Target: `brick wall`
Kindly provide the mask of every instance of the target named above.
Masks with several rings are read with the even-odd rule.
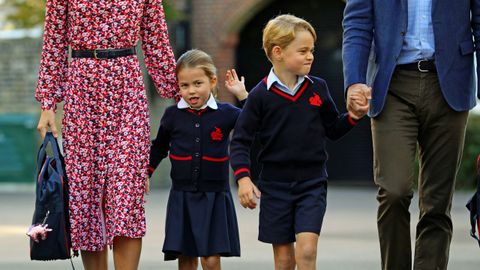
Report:
[[[202,49],[212,55],[218,68],[219,82],[219,99],[226,101],[235,102],[235,99],[223,90],[223,83],[226,70],[235,66],[235,51],[238,40],[238,32],[245,23],[259,10],[273,0],[190,0],[190,6],[188,0],[173,1],[174,6],[188,16],[182,16],[182,20],[190,20],[191,24],[191,46]],[[38,112],[38,107],[33,94],[35,90],[41,51],[41,38],[23,38],[19,39],[0,39],[0,113],[21,112]],[[176,37],[176,23],[171,23],[168,28],[174,44]]]
[[[0,113],[29,113],[38,111],[38,106],[33,94],[36,86],[36,82],[41,51],[41,39],[37,38],[24,38],[20,39],[0,39]]]
[[[192,46],[204,50],[212,56],[218,69],[219,84],[219,88],[218,98],[224,101],[235,102],[234,98],[223,90],[225,75],[227,69],[235,67],[235,52],[238,41],[238,33],[244,24],[262,8],[273,0],[194,0],[192,3],[191,25],[192,33]]]

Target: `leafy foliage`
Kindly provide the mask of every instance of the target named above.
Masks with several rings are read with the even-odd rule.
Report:
[[[30,28],[44,24],[43,23],[45,11],[45,0],[5,0],[3,5],[10,10],[13,11],[7,15],[7,21],[13,24],[15,28]]]
[[[22,28],[26,29],[31,28],[38,26],[42,26],[43,24],[45,12],[45,0],[5,0],[3,5],[5,9],[12,10],[7,16],[7,21],[12,24],[16,28]],[[170,2],[171,0],[164,0],[163,3],[167,20],[175,18],[178,14]]]
[[[480,115],[470,113],[466,133],[465,143],[462,161],[457,178],[457,188],[463,189],[467,189],[473,188],[476,184],[476,159],[480,152]]]
[[[480,155],[480,115],[472,113],[470,113],[466,130],[464,149],[460,167],[457,176],[456,185],[456,189],[473,189],[476,185],[476,160],[478,155]],[[418,182],[419,170],[419,166],[418,153],[415,159],[414,176],[415,187],[417,187]],[[443,168],[439,168],[440,170]]]

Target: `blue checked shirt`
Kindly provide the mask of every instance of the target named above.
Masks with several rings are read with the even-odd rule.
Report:
[[[426,59],[430,60],[434,58],[435,47],[434,40],[434,36],[432,24],[432,0],[408,0],[408,26],[403,45],[397,64],[405,64],[415,62],[419,60]]]

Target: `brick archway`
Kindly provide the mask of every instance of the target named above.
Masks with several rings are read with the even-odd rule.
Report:
[[[341,55],[341,46],[342,32],[341,23],[344,5],[343,0],[331,1],[305,0],[301,6],[287,0],[192,0],[192,12],[191,25],[193,46],[205,50],[213,56],[217,66],[220,84],[219,99],[224,101],[235,102],[234,98],[224,91],[223,82],[226,69],[236,66],[240,73],[247,76],[247,87],[251,87],[267,72],[270,65],[266,60],[261,49],[261,30],[268,19],[277,14],[290,12],[301,16],[311,22],[316,29],[319,37],[316,44],[316,62],[312,68],[312,73],[320,75],[328,81],[330,88],[338,107],[343,111],[345,107],[343,96],[343,85]],[[372,181],[372,151],[369,121],[363,121],[359,126],[343,139],[341,144],[328,143],[328,149],[332,154],[328,164],[329,173],[332,179],[348,181]]]
[[[235,66],[235,52],[238,41],[239,32],[249,20],[265,7],[275,0],[196,0],[192,2],[192,16],[191,20],[192,40],[192,46],[203,50],[212,55],[218,68],[219,88],[218,98],[223,101],[235,102],[234,98],[223,90],[223,84],[225,77],[226,70]]]

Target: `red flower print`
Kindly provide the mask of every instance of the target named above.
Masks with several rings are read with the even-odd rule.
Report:
[[[319,107],[321,106],[323,102],[322,101],[319,95],[315,93],[313,93],[313,96],[309,98],[309,101],[311,105]]]
[[[215,131],[211,132],[211,136],[212,140],[219,141],[221,141],[223,137],[223,135],[221,131],[218,127],[215,127]]]

